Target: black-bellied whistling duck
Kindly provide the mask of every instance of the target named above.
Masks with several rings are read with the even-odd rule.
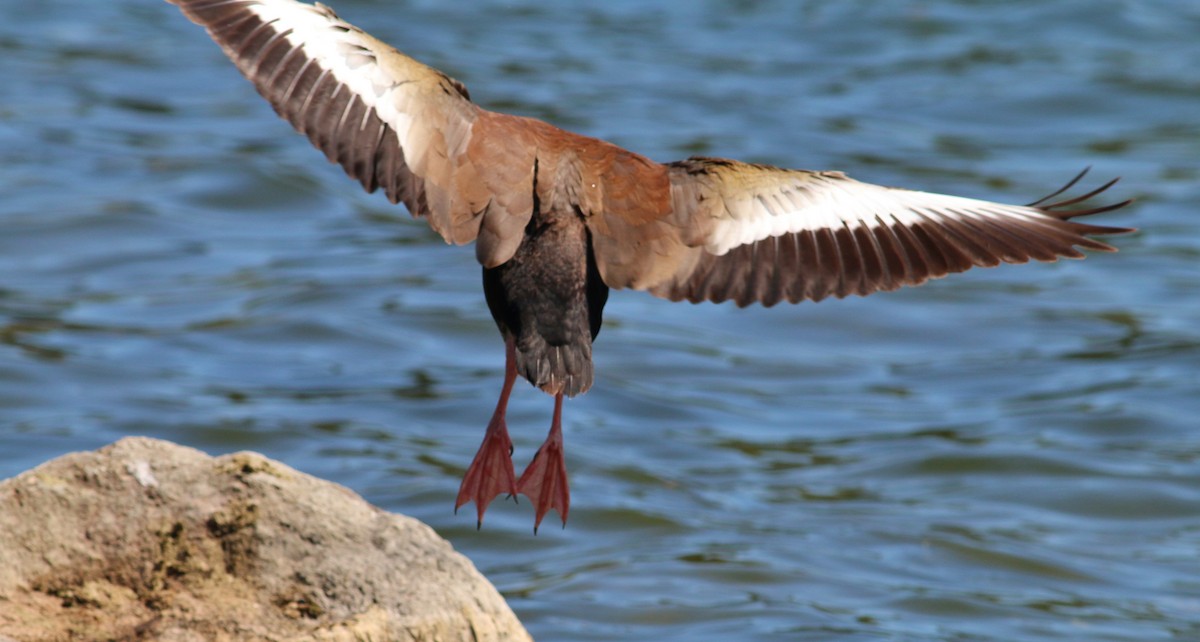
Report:
[[[1132,230],[1075,222],[1072,218],[1118,209],[1129,202],[1065,210],[1106,190],[1115,180],[1081,196],[1050,203],[1083,175],[1045,199],[1021,206],[866,184],[836,172],[792,170],[716,158],[694,158],[663,165],[601,140],[568,132],[538,120],[491,112],[475,105],[463,84],[411,58],[340,19],[330,8],[287,0],[170,0],[210,35],[277,111],[369,191],[381,189],[392,202],[402,202],[451,244],[475,242],[487,303],[506,345],[506,373],[501,395],[476,457],[465,475],[454,507],[475,501],[480,522],[489,503],[499,494],[530,496],[536,509],[535,529],[551,508],[567,520],[569,496],[561,430],[562,398],[586,392],[593,383],[592,347],[610,288],[633,288],[672,300],[774,304],[891,290],[979,266],[1084,257],[1077,247],[1113,252],[1113,247],[1088,237]],[[550,434],[520,478],[515,477],[505,417],[507,402],[518,373],[555,398]]]

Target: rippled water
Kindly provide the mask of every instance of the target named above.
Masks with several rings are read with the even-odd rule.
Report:
[[[340,14],[466,82],[484,106],[538,116],[667,161],[700,152],[799,167],[843,169],[864,180],[1019,202],[1032,201],[1091,163],[1096,180],[1123,174],[1117,193],[1140,201],[1103,221],[1142,228],[1115,241],[1122,252],[1078,261],[980,271],[894,294],[765,310],[666,303],[641,293],[614,292],[597,349],[598,385],[566,406],[566,443],[574,500],[569,527],[530,535],[531,507],[494,503],[482,531],[450,505],[500,389],[503,349],[483,301],[471,248],[451,248],[382,197],[364,194],[274,115],[203,34],[168,5],[152,0],[5,2],[0,44],[0,477],[54,456],[142,433],[219,453],[251,448],[356,490],[375,504],[424,519],[466,553],[502,590],[535,637],[544,640],[1200,640],[1200,31],[1200,5],[1191,2],[1051,1],[973,2],[417,2],[338,0]],[[552,400],[521,384],[509,414],[520,468],[542,441]]]

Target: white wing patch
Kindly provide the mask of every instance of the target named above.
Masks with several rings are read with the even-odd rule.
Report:
[[[395,131],[402,149],[411,150],[412,116],[405,112],[404,79],[396,78],[379,64],[378,55],[382,44],[339,18],[328,7],[300,3],[289,0],[265,0],[249,6],[248,10],[260,18],[266,28],[270,28],[310,60],[308,64],[314,64],[353,94]],[[350,109],[348,105],[341,117],[345,118]],[[247,76],[255,75],[248,69]]]
[[[1054,220],[1032,208],[940,194],[891,188],[855,181],[838,174],[802,174],[795,180],[738,191],[735,197],[725,196],[725,215],[715,218],[704,249],[714,255],[724,255],[734,248],[766,239],[804,231],[830,230],[903,226],[907,227],[923,221],[939,224],[946,219],[966,220],[971,218],[994,219]]]

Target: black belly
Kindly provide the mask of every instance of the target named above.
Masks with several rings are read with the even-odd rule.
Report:
[[[524,240],[511,260],[497,267],[483,270],[484,291],[489,308],[502,336],[515,342],[518,372],[536,386],[552,394],[560,392],[572,396],[585,392],[593,383],[592,342],[599,332],[608,289],[601,279],[592,254],[590,236],[582,220],[570,215],[547,222],[531,221]]]

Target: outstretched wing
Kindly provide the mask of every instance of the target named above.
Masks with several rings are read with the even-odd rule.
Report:
[[[370,192],[381,188],[392,202],[403,201],[414,215],[427,217],[432,227],[449,242],[464,244],[478,238],[477,255],[486,266],[507,261],[515,250],[533,208],[534,149],[530,131],[518,119],[488,112],[471,103],[464,85],[414,60],[340,19],[330,8],[287,0],[169,0],[204,28],[278,113]]]
[[[597,242],[597,262],[610,287],[635,287],[672,300],[715,301],[732,300],[742,306],[757,302],[769,306],[784,300],[795,302],[891,290],[979,266],[1084,257],[1077,247],[1108,251],[1115,249],[1088,236],[1126,232],[1132,230],[1076,222],[1069,219],[1116,209],[1130,202],[1075,210],[1063,208],[1085,201],[1111,186],[1115,180],[1081,197],[1045,204],[1075,184],[1083,174],[1054,194],[1027,207],[886,187],[856,181],[840,173],[791,170],[714,158],[694,158],[668,165],[673,199],[671,214],[628,232],[634,243],[657,250],[626,253],[622,263],[606,264],[606,238]]]
[[[1076,248],[1113,249],[1086,236],[1127,231],[1068,220],[1125,205],[1076,210],[1060,209],[1103,191],[1108,185],[1082,198],[1049,205],[1014,206],[858,183],[838,173],[788,170],[719,159],[695,158],[663,166],[598,141],[569,134],[535,120],[493,113],[473,105],[463,84],[414,60],[338,18],[328,7],[287,0],[170,0],[206,30],[279,113],[369,191],[381,188],[393,202],[403,201],[415,216],[427,217],[433,229],[453,244],[474,241],[480,263],[491,268],[510,259],[521,241],[539,194],[544,206],[575,207],[587,217],[598,268],[608,286],[641,288],[671,299],[774,303],[889,290],[977,266],[1082,256]],[[598,153],[604,163],[588,165]]]

